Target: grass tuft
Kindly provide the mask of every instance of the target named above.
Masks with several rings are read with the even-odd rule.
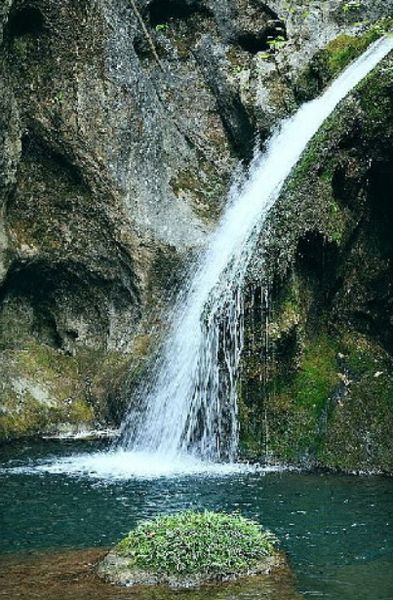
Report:
[[[216,577],[251,572],[265,559],[274,553],[276,540],[272,534],[266,531],[257,523],[238,515],[228,515],[223,513],[207,512],[200,513],[189,511],[167,516],[160,516],[151,521],[141,523],[120,542],[116,549],[118,553],[130,559],[130,566],[147,571],[153,575],[161,576],[201,576]]]

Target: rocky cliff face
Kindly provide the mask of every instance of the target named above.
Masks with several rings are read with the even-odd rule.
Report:
[[[263,258],[256,255],[250,277],[250,295],[242,393],[243,449],[253,455],[258,454],[262,446],[268,457],[295,462],[348,470],[379,470],[391,473],[393,469],[393,450],[390,431],[393,420],[392,305],[392,218],[393,60],[389,56],[334,113],[311,144],[287,185],[270,218],[270,227],[259,244],[264,253],[264,273],[259,269]],[[326,68],[348,53],[349,38],[341,37],[316,58],[321,79],[330,78]],[[256,284],[262,281],[269,291],[269,303],[261,295]]]
[[[182,272],[217,221],[234,168],[246,165],[256,143],[262,143],[278,120],[292,112],[305,99],[318,92],[340,66],[372,39],[371,24],[392,13],[392,2],[357,3],[340,1],[178,0],[4,0],[0,8],[0,378],[0,438],[114,422],[124,409],[125,390],[139,374],[149,353],[152,330],[165,326],[165,306]],[[339,334],[331,328],[340,321],[362,341],[355,345],[390,360],[388,313],[391,292],[380,293],[390,269],[389,251],[378,247],[388,237],[385,192],[390,165],[388,126],[389,87],[384,86],[385,108],[373,118],[375,98],[363,110],[347,112],[358,120],[329,136],[330,151],[336,153],[337,164],[322,168],[329,155],[324,145],[304,162],[307,182],[296,176],[296,225],[284,198],[273,217],[275,240],[291,239],[291,244],[270,243],[275,356],[281,356],[294,378],[284,382],[288,403],[283,407],[279,361],[261,361],[255,352],[244,368],[244,445],[259,455],[267,443],[267,422],[270,440],[281,440],[284,425],[289,421],[294,437],[270,447],[281,458],[297,459],[315,453],[315,443],[302,443],[303,425],[293,425],[300,414],[291,385],[303,372],[303,361],[315,354],[313,344],[327,344],[338,380],[322,388],[323,409],[309,427],[315,433],[329,406],[343,402],[339,394],[363,387],[359,377],[349,390],[350,371],[338,356],[347,356],[342,348],[335,349]],[[261,380],[261,370],[275,373],[263,388],[254,382]],[[333,423],[331,446],[346,433]],[[385,366],[374,382],[388,390]],[[251,288],[260,286],[261,275],[256,267]],[[315,335],[322,314],[324,321],[319,337]],[[353,103],[367,102],[366,91]],[[356,123],[361,123],[365,135],[357,133]],[[368,269],[357,269],[360,259]],[[348,301],[347,287],[355,291]],[[364,311],[372,313],[366,325]],[[323,50],[330,43],[330,54]]]

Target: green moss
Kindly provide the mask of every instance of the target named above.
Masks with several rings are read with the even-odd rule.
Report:
[[[317,134],[308,146],[291,174],[288,186],[290,190],[295,190],[302,181],[309,176],[312,171],[314,170],[320,156],[320,148],[319,146],[320,134]]]
[[[388,119],[388,115],[392,115],[393,105],[391,93],[391,84],[393,77],[393,68],[391,63],[386,68],[368,76],[365,81],[360,87],[358,92],[359,102],[367,117],[368,122],[376,133],[380,133],[382,123],[385,131],[382,132],[386,135],[387,131],[392,131],[391,125]]]
[[[299,100],[308,100],[318,95],[329,82],[348,66],[351,62],[357,58],[374,42],[392,28],[393,23],[393,19],[383,19],[371,25],[368,29],[357,35],[341,34],[328,43],[326,47],[317,53],[311,62],[299,77],[295,86]]]
[[[299,406],[306,406],[311,408],[319,415],[334,387],[338,383],[337,370],[337,348],[335,342],[327,336],[321,336],[316,339],[309,342],[306,346],[302,360],[301,366],[296,374],[292,385],[294,401]]]
[[[346,385],[338,401],[330,411],[329,423],[323,445],[320,449],[317,457],[320,463],[331,468],[349,470],[376,469],[392,473],[393,467],[393,442],[391,434],[391,424],[393,420],[393,366],[391,357],[376,343],[354,332],[346,332],[341,341],[341,367],[346,379]]]
[[[278,311],[274,309],[271,321],[269,325],[268,332],[269,338],[271,342],[278,339],[287,334],[295,327],[299,324],[303,310],[302,309],[301,303],[304,299],[300,293],[298,286],[298,281],[294,280],[287,290],[286,293],[280,302]]]
[[[328,190],[329,196],[331,196],[331,183],[337,161],[337,157],[333,158],[329,151],[342,134],[348,127],[351,122],[352,116],[352,112],[343,110],[345,111],[333,112],[310,142],[293,171],[288,182],[288,191],[299,193],[299,189],[302,185],[309,184],[312,177],[316,175],[319,177],[324,185],[323,191]]]
[[[347,332],[334,340],[325,334],[307,341],[299,367],[293,376],[282,375],[280,380],[276,380],[267,404],[267,427],[269,431],[269,451],[277,458],[294,462],[310,461],[325,467],[344,470],[379,469],[391,472],[393,468],[393,443],[389,426],[393,419],[393,366],[391,358],[379,345],[365,337],[354,332]]]
[[[378,28],[373,27],[362,35],[358,36],[353,36],[345,34],[340,35],[329,43],[324,50],[326,68],[328,76],[332,78],[339,73],[354,60],[362,54],[366,50],[368,46],[379,38],[381,34]]]
[[[334,242],[339,245],[341,244],[345,237],[346,232],[348,228],[348,218],[346,213],[339,205],[335,199],[332,196],[327,203],[328,215],[327,213],[326,232],[328,237]]]
[[[240,425],[239,448],[240,454],[244,460],[258,460],[261,455],[261,451],[264,438],[263,424],[263,420],[259,415],[258,417],[255,404],[256,402],[256,398],[254,398],[253,406],[250,406],[245,402],[243,394],[241,390],[239,390],[238,399],[238,417]]]
[[[296,461],[315,454],[323,441],[323,429],[321,425],[321,420],[325,414],[331,397],[340,381],[337,360],[337,345],[334,339],[326,334],[321,334],[317,337],[308,339],[305,343],[299,366],[293,374],[283,373],[271,383],[268,404],[267,413],[271,453],[282,459]]]
[[[1,356],[0,374],[2,379],[0,423],[0,439],[36,435],[46,433],[54,433],[65,428],[73,429],[91,427],[95,424],[97,416],[105,411],[99,404],[106,396],[109,378],[113,386],[117,376],[117,371],[126,358],[111,352],[106,358],[100,353],[87,349],[74,357],[30,339],[22,348],[4,351]],[[105,389],[100,384],[97,373],[106,378]]]
[[[205,513],[185,512],[169,516],[161,516],[151,521],[142,523],[117,545],[116,552],[129,558],[130,566],[144,570],[156,576],[174,576],[216,577],[247,572],[255,568],[267,557],[273,555],[275,539],[269,532],[264,531],[260,525],[239,515],[228,515],[223,513],[203,512]]]
[[[53,433],[76,426],[87,426],[91,425],[93,418],[92,409],[83,400],[78,400],[67,405],[52,404],[48,405],[39,400],[29,391],[25,391],[22,396],[15,395],[15,390],[8,388],[7,393],[8,397],[5,401],[0,414],[0,440],[30,436],[41,435],[45,433]]]
[[[381,349],[366,338],[358,335],[347,333],[342,340],[342,352],[345,358],[345,366],[356,378],[369,374],[373,375],[375,371],[379,371],[380,367],[384,366],[385,360],[384,354]]]

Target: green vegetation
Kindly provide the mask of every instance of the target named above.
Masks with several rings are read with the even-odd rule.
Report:
[[[367,470],[375,468],[388,472],[392,470],[393,443],[391,433],[393,385],[391,358],[380,345],[352,331],[344,335],[341,344],[341,367],[346,376],[345,392],[329,416],[329,425],[323,445],[320,449],[317,457],[320,462],[330,467],[342,470],[363,469]]]
[[[105,354],[101,351],[82,347],[77,354],[73,356],[31,339],[26,339],[22,348],[9,348],[0,352],[0,376],[2,383],[0,418],[0,441],[9,438],[24,437],[94,427],[101,420],[112,416],[115,412],[111,406],[115,401],[118,411],[122,410],[123,397],[120,390],[126,375],[131,379],[137,377],[139,365],[136,360],[132,366],[128,358],[118,352],[110,352]]]
[[[162,31],[163,32],[167,31],[168,27],[168,25],[166,24],[157,24],[155,28],[156,31],[158,32]]]
[[[340,383],[339,368],[337,361],[337,343],[325,333],[305,341],[302,354],[299,358],[299,366],[291,376],[284,372],[277,376],[271,386],[268,407],[268,421],[270,433],[270,451],[278,458],[297,462],[309,456],[315,456],[323,442],[324,434],[323,423],[328,412],[330,399]]]
[[[360,10],[363,6],[364,4],[362,0],[349,0],[344,3],[342,7],[342,12],[347,13]]]
[[[393,71],[392,62],[387,62],[383,69],[369,75],[358,90],[358,96],[360,105],[367,117],[367,127],[369,132],[377,135],[380,140],[383,136],[389,139],[392,131],[391,119],[387,117],[393,113],[393,103],[391,93],[391,83],[393,75]]]
[[[294,401],[297,405],[310,407],[319,415],[334,387],[338,382],[336,357],[337,353],[337,349],[331,339],[326,336],[321,336],[315,340],[310,341],[306,346],[300,368],[295,377],[293,384]]]
[[[330,42],[322,52],[327,73],[329,77],[333,77],[343,70],[347,65],[358,57],[374,42],[389,31],[393,25],[393,18],[379,20],[361,34],[354,36],[352,35],[342,34]]]
[[[206,512],[202,513],[184,512],[173,515],[158,517],[151,521],[142,523],[117,545],[116,552],[130,559],[130,568],[142,569],[156,576],[193,576],[197,578],[217,578],[232,574],[239,574],[254,571],[262,561],[275,553],[275,538],[271,533],[264,531],[260,525],[239,515],[229,515],[222,513]]]
[[[351,62],[357,58],[374,42],[393,28],[393,19],[380,19],[367,28],[362,27],[362,31],[357,35],[341,34],[329,42],[326,47],[317,53],[301,75],[296,84],[297,95],[300,101],[309,100],[321,93],[328,83],[347,67]]]
[[[56,351],[48,346],[31,341],[19,350],[10,350],[1,354],[2,362],[0,373],[3,382],[2,397],[2,410],[0,414],[0,439],[38,434],[44,432],[52,432],[64,426],[92,426],[95,418],[93,408],[83,393],[78,363],[74,358]]]
[[[324,51],[325,66],[329,77],[333,77],[344,69],[348,65],[365,51],[369,45],[378,39],[381,34],[378,29],[373,27],[364,34],[360,36],[355,36],[344,34],[340,35],[329,43],[326,47]]]

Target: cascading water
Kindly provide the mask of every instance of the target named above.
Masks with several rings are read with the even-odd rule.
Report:
[[[224,458],[235,459],[238,435],[236,391],[237,374],[243,341],[243,304],[242,287],[249,262],[269,210],[278,198],[284,183],[299,160],[307,145],[342,99],[393,49],[393,40],[389,37],[378,41],[336,79],[322,96],[302,106],[294,116],[286,120],[271,138],[264,153],[254,159],[248,179],[239,190],[235,186],[231,191],[227,208],[205,251],[200,257],[196,271],[186,284],[172,315],[172,325],[154,369],[148,375],[152,378],[141,386],[131,404],[146,407],[140,413],[131,410],[123,423],[120,446],[127,451],[157,454],[170,459],[187,452],[204,459],[215,460]]]
[[[345,70],[320,98],[306,104],[291,118],[284,121],[268,143],[266,153],[257,155],[252,164],[247,181],[231,190],[227,208],[205,251],[201,255],[194,273],[184,285],[172,315],[170,331],[147,381],[138,389],[132,403],[139,410],[131,410],[123,423],[120,441],[107,452],[89,453],[41,462],[28,470],[73,474],[86,473],[93,477],[106,479],[204,473],[223,475],[255,467],[235,464],[238,435],[236,386],[239,363],[243,344],[243,286],[247,270],[269,210],[277,200],[285,182],[311,139],[338,104],[393,48],[393,37],[386,37],[376,42],[357,60]]]

